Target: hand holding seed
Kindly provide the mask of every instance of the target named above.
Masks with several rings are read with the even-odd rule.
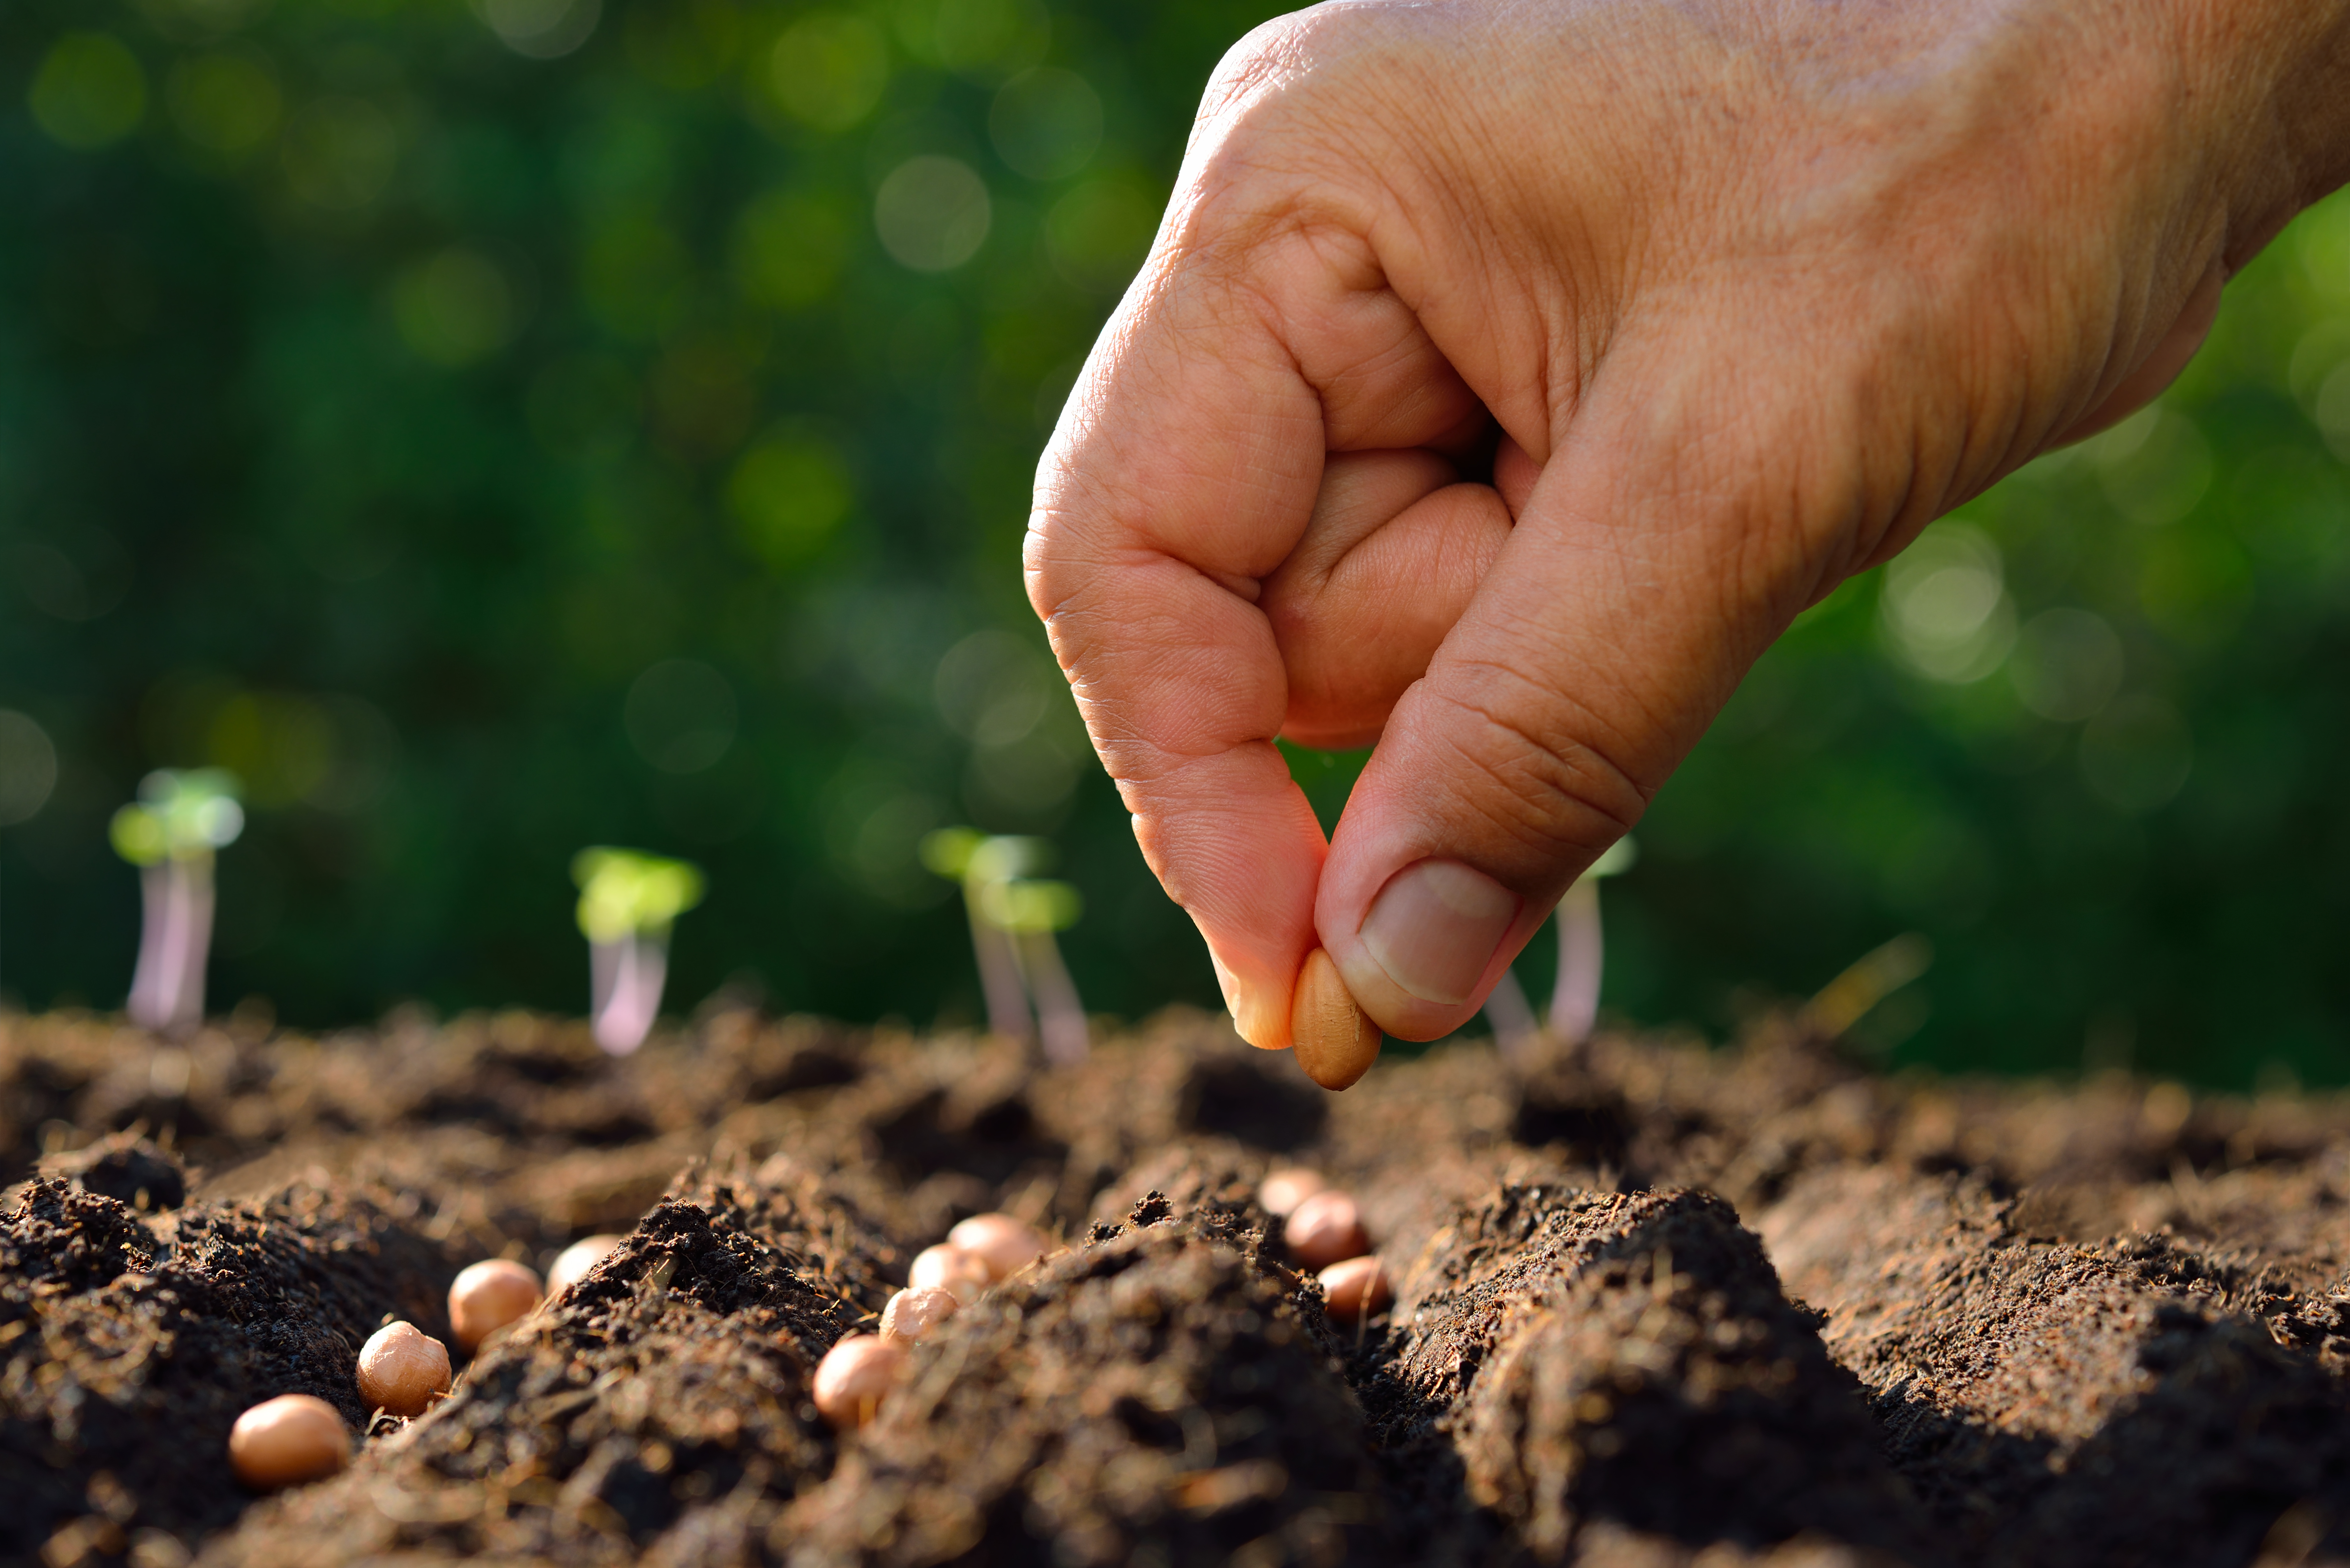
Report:
[[[501,1258],[474,1262],[460,1272],[451,1286],[448,1304],[452,1331],[461,1347],[471,1354],[491,1334],[528,1314],[537,1304],[542,1295],[538,1276],[526,1266]]]
[[[1344,1090],[1360,1079],[1378,1057],[1382,1039],[1380,1032],[1356,1002],[1335,962],[1325,950],[1317,947],[1306,959],[1294,990],[1290,1033],[1299,1064],[1310,1078],[1327,1090]]]
[[[1288,1217],[1283,1234],[1291,1253],[1305,1268],[1315,1271],[1370,1251],[1370,1241],[1353,1199],[1341,1191],[1321,1191],[1303,1199]]]
[[[405,1418],[420,1415],[452,1386],[451,1362],[444,1345],[401,1320],[380,1327],[362,1346],[357,1364],[357,1383],[363,1400],[369,1406]]]
[[[962,1220],[950,1231],[947,1244],[980,1259],[987,1270],[987,1283],[1001,1282],[1053,1250],[1052,1241],[1034,1227],[1006,1213],[983,1213]]]
[[[309,1395],[289,1394],[275,1397],[244,1411],[232,1428],[228,1446],[232,1467],[240,1481],[255,1490],[272,1490],[335,1474],[348,1464],[350,1449],[349,1435],[339,1414],[328,1402]]]
[[[867,1334],[851,1335],[837,1343],[819,1364],[811,1384],[812,1399],[819,1414],[836,1429],[846,1430],[868,1423],[906,1365],[907,1352],[899,1340]]]
[[[961,1304],[951,1292],[934,1288],[908,1289],[896,1292],[885,1305],[880,1317],[880,1336],[887,1340],[918,1343],[959,1309]]]

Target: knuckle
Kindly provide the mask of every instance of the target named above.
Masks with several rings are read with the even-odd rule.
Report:
[[[1637,825],[1655,790],[1623,758],[1628,749],[1616,739],[1614,726],[1589,706],[1507,670],[1494,670],[1471,691],[1445,693],[1440,699],[1453,710],[1454,722],[1444,726],[1448,743],[1471,783],[1454,792],[1451,810],[1465,819],[1455,825],[1515,847],[1528,881],[1552,877],[1558,864],[1592,857]]]

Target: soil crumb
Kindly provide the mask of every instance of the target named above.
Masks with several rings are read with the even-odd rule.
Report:
[[[0,1018],[0,1564],[250,1565],[453,1562],[743,1565],[1561,1563],[1617,1568],[2319,1563],[2350,1558],[2350,1102],[2337,1096],[2207,1096],[2119,1075],[2024,1085],[1876,1075],[1778,1017],[1728,1049],[1627,1035],[1501,1054],[1473,1041],[1387,1063],[1336,1096],[1202,1014],[1170,1012],[1056,1069],[1005,1039],[864,1030],[721,1009],[613,1059],[575,1021],[507,1012],[329,1034],[212,1028],[173,1043],[82,1014]],[[836,1433],[810,1403],[813,1370],[844,1335],[870,1332],[916,1253],[964,1217],[993,1210],[1040,1227],[1055,1248],[928,1334],[868,1426]],[[606,1231],[627,1238],[583,1279],[462,1361],[452,1395],[412,1421],[363,1408],[352,1377],[358,1345],[394,1316],[445,1340],[448,1281],[486,1256],[546,1266],[570,1242]],[[1336,1321],[1256,1194],[1268,1171],[1295,1166],[1352,1193],[1397,1293],[1368,1321]],[[240,1490],[226,1464],[227,1428],[246,1407],[298,1391],[338,1407],[357,1441],[344,1473],[268,1499]]]

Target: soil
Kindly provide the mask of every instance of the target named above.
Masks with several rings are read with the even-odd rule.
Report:
[[[719,1009],[614,1060],[577,1023],[514,1013],[307,1037],[244,1017],[172,1043],[89,1016],[0,1019],[0,1563],[252,1565],[444,1562],[700,1564],[1581,1563],[1608,1568],[2350,1563],[2350,1098],[2201,1096],[2124,1076],[2023,1084],[1882,1075],[1773,1017],[1732,1048],[1617,1035],[1504,1059],[1479,1042],[1389,1060],[1335,1096],[1201,1014],[1171,1012],[1055,1070],[1006,1040],[868,1031]],[[931,1335],[869,1427],[836,1436],[808,1402],[811,1370],[841,1335],[868,1331],[914,1254],[962,1216],[1016,1212],[1064,1244]],[[485,1255],[546,1265],[573,1239],[608,1230],[628,1237],[586,1280],[461,1363],[454,1396],[412,1422],[363,1409],[352,1378],[356,1346],[393,1316],[445,1338],[448,1281]],[[1267,1170],[1305,1164],[1355,1194],[1398,1286],[1396,1304],[1364,1323],[1333,1321],[1254,1196]],[[266,1499],[237,1487],[224,1451],[237,1413],[286,1391],[327,1398],[363,1438],[345,1474]]]

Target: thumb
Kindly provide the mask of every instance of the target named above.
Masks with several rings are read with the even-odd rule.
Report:
[[[1818,480],[1819,454],[1860,450],[1817,428],[1820,404],[1783,389],[1776,430],[1742,410],[1740,430],[1716,431],[1671,410],[1718,409],[1723,400],[1675,369],[1639,370],[1617,362],[1640,396],[1610,403],[1597,382],[1534,483],[1496,561],[1420,678],[1399,701],[1336,831],[1317,892],[1315,929],[1356,999],[1386,1033],[1408,1039],[1431,1039],[1464,1024],[1577,874],[1637,821],[1762,649],[1829,579],[1824,558],[1858,562],[1852,539],[1807,549],[1817,516],[1853,523],[1858,474]]]

